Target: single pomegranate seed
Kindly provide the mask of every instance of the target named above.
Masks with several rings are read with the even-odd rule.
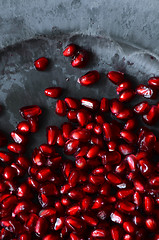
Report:
[[[126,123],[125,122],[124,129],[129,131],[135,129],[137,124],[137,122],[135,118],[133,118],[129,119]]]
[[[154,209],[154,205],[153,198],[150,196],[145,196],[144,199],[144,207],[146,212],[148,213],[152,213],[153,209]]]
[[[126,212],[131,212],[135,210],[135,205],[133,203],[126,201],[122,201],[124,202],[120,202],[118,205],[118,207],[121,211]]]
[[[20,113],[22,117],[26,119],[41,115],[42,113],[42,111],[40,107],[36,105],[32,105],[30,106],[23,107],[20,109]]]
[[[12,180],[16,175],[16,170],[10,166],[8,166],[4,168],[4,170],[3,175],[6,180]]]
[[[131,234],[135,232],[135,227],[133,223],[131,222],[124,222],[123,225],[124,230],[129,233],[131,233]]]
[[[143,119],[146,124],[152,125],[153,124],[158,120],[159,116],[159,112],[157,106],[154,105],[153,107],[152,105],[148,113],[144,115],[143,114]]]
[[[158,89],[159,89],[159,78],[157,77],[153,77],[148,80],[148,85],[153,88]]]
[[[102,98],[100,102],[100,110],[103,112],[108,112],[109,110],[109,100],[106,98]]]
[[[81,50],[77,52],[77,53],[73,58],[71,62],[72,67],[82,68],[86,66],[88,62],[89,58],[89,55],[87,51],[85,50]]]
[[[113,240],[120,240],[122,237],[122,232],[119,226],[113,226],[111,229],[111,235]]]
[[[38,117],[31,117],[33,118],[29,118],[28,120],[30,127],[30,132],[33,133],[37,132],[38,130],[39,125],[38,127],[38,121],[39,121]]]
[[[82,98],[81,101],[81,105],[89,109],[93,110],[97,110],[99,106],[99,102],[96,100],[88,98]]]
[[[72,122],[77,122],[77,110],[71,110],[67,112],[67,116],[68,120],[70,120]]]
[[[123,109],[116,117],[119,119],[124,120],[129,119],[133,117],[133,113],[131,109]]]
[[[149,103],[146,101],[144,101],[138,104],[134,107],[134,111],[135,113],[143,115],[144,114],[148,112],[150,108]]]
[[[68,182],[71,187],[75,187],[78,182],[79,176],[78,172],[75,170],[74,170],[70,173],[69,177]]]
[[[24,183],[20,185],[17,190],[17,196],[23,198],[29,198],[30,196],[30,187],[25,183]]]
[[[23,201],[24,202],[19,202],[16,206],[12,214],[13,218],[14,217],[18,214],[24,211],[25,211],[25,212],[29,210],[29,204],[27,202]]]
[[[125,190],[126,189],[118,191],[117,195],[119,199],[123,199],[133,195],[134,191],[131,189],[127,189]]]
[[[65,145],[64,150],[67,155],[71,155],[75,153],[76,152],[80,142],[78,141],[80,140],[72,139],[70,140],[68,140]]]
[[[19,155],[17,159],[16,158],[16,163],[23,168],[27,170],[29,168],[30,164],[30,163],[29,159],[22,155]]]
[[[7,146],[8,150],[14,153],[20,154],[18,153],[23,153],[25,149],[24,146],[17,143],[12,143]]]
[[[68,139],[72,130],[72,124],[70,123],[63,123],[62,128],[62,133],[64,138]]]
[[[70,229],[78,233],[78,232],[81,233],[84,231],[84,225],[83,221],[80,220],[80,219],[73,216],[69,216],[71,217],[67,217],[65,220],[65,223],[68,227]]]
[[[78,46],[74,44],[70,44],[64,49],[63,54],[65,57],[71,57],[75,55],[78,49]]]
[[[159,175],[158,175],[151,177],[149,180],[149,184],[153,186],[154,187],[158,187],[159,185]]]
[[[56,114],[60,115],[61,116],[65,116],[66,114],[66,105],[65,101],[61,100],[58,100],[56,103]]]
[[[100,229],[95,229],[97,230],[93,230],[91,234],[93,238],[104,238],[108,235],[107,234],[106,230]]]
[[[118,147],[121,154],[126,155],[134,153],[135,150],[133,146],[126,144],[120,144],[119,147]]]
[[[51,88],[46,88],[45,91],[45,95],[52,98],[56,98],[60,97],[62,92],[62,88],[58,87],[49,87]]]
[[[39,148],[42,153],[47,156],[50,156],[54,154],[55,152],[54,147],[50,146],[52,145],[46,144],[41,144]]]
[[[94,227],[97,226],[98,222],[98,219],[94,217],[90,216],[86,214],[83,214],[82,217],[83,220],[88,224]]]
[[[96,144],[95,146],[92,146],[89,150],[87,154],[87,158],[93,158],[97,156],[99,152],[99,148]]]
[[[136,134],[135,134],[132,132],[123,130],[123,131],[120,132],[121,139],[122,137],[127,143],[134,144],[137,142],[137,138]]]
[[[113,184],[117,185],[121,183],[122,181],[120,177],[112,173],[110,173],[107,175],[107,179]]]
[[[65,98],[65,101],[68,107],[72,109],[78,109],[80,106],[80,101],[74,98],[67,98],[69,97]]]
[[[36,177],[38,181],[42,181],[41,182],[45,181],[49,179],[52,173],[50,169],[48,168],[44,168],[38,172]]]
[[[17,143],[20,144],[26,144],[27,140],[27,139],[25,135],[23,135],[17,131],[12,131],[11,134],[12,139]]]
[[[10,161],[14,158],[13,157],[10,153],[4,151],[0,151],[0,160],[3,162],[7,162],[5,163],[10,162],[12,162]]]
[[[111,124],[107,123],[104,123],[103,126],[104,135],[106,140],[109,141],[113,140],[114,139],[114,135],[115,135],[113,130],[113,126],[112,128]]]
[[[131,100],[133,99],[131,98],[133,98],[135,94],[134,91],[130,89],[131,90],[126,90],[121,93],[119,97],[119,101],[122,102],[127,102]]]
[[[87,72],[87,73],[78,79],[78,82],[83,86],[88,86],[93,84],[97,82],[98,80],[99,82],[100,76],[99,72],[94,70],[94,71]]]
[[[154,90],[151,88],[145,85],[141,84],[137,86],[136,90],[136,94],[137,94],[146,98],[150,99],[155,98],[155,94],[156,95]]]
[[[156,223],[155,219],[151,218],[147,218],[146,221],[146,226],[149,230],[154,231],[156,227],[157,224]]]
[[[81,209],[82,208],[78,205],[73,205],[75,206],[72,206],[67,210],[68,214],[72,216],[77,215],[80,213]]]
[[[20,133],[21,132],[25,134],[29,133],[30,129],[30,126],[28,122],[27,121],[23,121],[21,122],[17,125],[17,129]]]
[[[74,139],[79,140],[81,142],[88,142],[88,141],[90,138],[90,132],[86,129],[84,129],[80,128],[82,129],[77,129],[71,132],[70,137]]]
[[[47,129],[47,143],[50,145],[55,145],[57,141],[57,138],[59,131],[58,127],[54,126],[48,126]]]
[[[44,71],[47,67],[49,63],[48,59],[44,57],[40,57],[42,58],[37,59],[34,63],[35,68],[40,71]]]
[[[118,99],[112,99],[110,102],[110,109],[112,113],[112,114],[117,115],[123,110],[123,104],[121,102],[120,103]]]
[[[40,236],[44,236],[47,232],[48,227],[48,223],[46,219],[42,217],[38,217],[40,218],[38,219],[36,224],[35,227],[35,233],[39,235]]]
[[[124,80],[124,73],[117,71],[110,71],[107,75],[107,76],[111,82],[115,84],[116,85],[117,85],[121,84]]]
[[[128,81],[124,81],[126,82],[122,82],[121,85],[120,83],[116,89],[117,93],[118,94],[119,94],[127,90],[130,90],[131,88],[131,83]]]

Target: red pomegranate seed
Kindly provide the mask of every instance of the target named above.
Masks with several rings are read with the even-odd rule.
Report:
[[[136,94],[137,94],[146,98],[150,99],[155,98],[155,94],[156,95],[154,90],[151,88],[145,85],[141,84],[137,86],[136,90]]]
[[[39,237],[40,235],[40,237],[45,235],[47,232],[48,227],[48,223],[46,219],[42,217],[38,217],[40,218],[38,219],[36,224],[35,227],[35,232]]]
[[[121,183],[122,181],[120,177],[112,173],[110,173],[107,175],[107,179],[113,184],[117,185]]]
[[[95,119],[97,123],[98,124],[102,125],[105,121],[105,118],[102,112],[101,114],[97,114],[95,115]],[[95,127],[95,126],[94,125],[94,127]]]
[[[67,210],[68,214],[72,216],[77,215],[80,213],[81,209],[82,208],[78,205],[73,205],[75,206],[72,206]]]
[[[123,199],[133,195],[134,193],[135,192],[131,189],[125,189],[127,190],[124,189],[119,191],[118,190],[117,196],[119,199]]]
[[[122,232],[119,226],[113,226],[111,229],[111,236],[113,240],[120,240],[122,237]]]
[[[123,227],[125,231],[131,234],[135,232],[135,227],[133,223],[131,222],[127,222],[129,221],[123,223]]]
[[[24,152],[25,149],[24,146],[17,143],[12,143],[7,146],[8,150],[14,153],[15,153],[19,154]]]
[[[150,108],[149,103],[146,101],[144,101],[138,104],[134,107],[134,111],[135,113],[143,115],[144,114],[148,112]]]
[[[134,91],[130,89],[131,90],[126,90],[121,93],[119,97],[119,101],[122,102],[127,102],[131,100],[133,99],[131,98],[133,98],[135,94]]]
[[[2,203],[2,208],[6,209],[11,208],[12,209],[17,202],[17,197],[15,196],[11,196],[9,197],[4,199]]]
[[[121,139],[122,137],[127,143],[131,144],[135,144],[137,142],[137,138],[136,134],[133,134],[135,133],[128,131],[124,130],[120,132]]]
[[[146,226],[150,231],[154,231],[155,230],[157,225],[155,219],[154,220],[151,216],[150,218],[147,218],[146,221]]]
[[[48,65],[49,63],[48,59],[44,57],[40,57],[42,58],[37,59],[34,63],[35,68],[40,71],[44,71]]]
[[[28,179],[28,184],[33,188],[38,189],[39,185],[39,183],[34,179],[30,177]]]
[[[61,116],[65,116],[66,114],[66,105],[65,101],[61,100],[58,100],[56,103],[56,114],[60,115]]]
[[[12,233],[14,233],[18,234],[20,231],[22,226],[21,226],[20,222],[19,222],[13,218],[11,216],[10,218],[2,219],[1,222],[1,226],[5,228],[7,230]]]
[[[72,122],[77,122],[77,110],[71,110],[67,112],[67,116],[68,120],[70,120]]]
[[[29,204],[27,202],[23,201],[24,202],[19,202],[16,206],[12,214],[13,218],[14,217],[18,214],[24,211],[28,211],[29,209]]]
[[[93,193],[97,192],[97,187],[94,185],[92,184],[88,184],[83,187],[83,191],[90,194],[95,194]]]
[[[63,54],[65,57],[71,57],[75,55],[78,49],[78,46],[74,44],[70,44],[64,49]]]
[[[151,125],[155,123],[158,119],[159,118],[159,114],[158,107],[154,105],[152,105],[148,113],[144,115],[143,114],[143,119],[145,123]]]
[[[41,144],[39,148],[42,153],[47,156],[50,156],[54,154],[55,152],[54,146],[53,148],[51,145],[47,144]]]
[[[123,110],[123,104],[121,102],[120,103],[118,99],[112,99],[110,102],[110,109],[112,113],[112,114],[117,115]]]
[[[154,187],[159,187],[159,175],[158,175],[151,177],[149,180],[149,184],[153,186]]]
[[[116,89],[118,95],[119,94],[127,90],[131,89],[131,83],[128,81],[124,81],[126,82],[122,82],[121,85],[120,83]]]
[[[79,176],[78,172],[75,170],[74,170],[70,173],[69,177],[68,182],[71,187],[75,187],[76,186],[78,182]]]
[[[132,203],[125,200],[125,201],[119,203],[118,206],[119,210],[123,211],[124,212],[129,212],[129,213],[135,210],[135,205]]]
[[[82,129],[77,129],[71,132],[70,137],[74,139],[79,140],[81,142],[88,142],[88,141],[90,138],[90,133],[87,129],[81,128]]]
[[[113,126],[110,125],[112,124],[106,123],[103,124],[103,128],[105,139],[105,140],[110,141],[114,139],[114,135],[116,135],[114,133]]]
[[[96,100],[89,98],[82,98],[81,100],[81,104],[82,106],[92,110],[97,110],[99,106],[99,102]]]
[[[10,166],[8,166],[4,168],[4,170],[3,175],[6,180],[12,180],[16,175],[16,170]]]
[[[70,109],[78,109],[80,106],[80,101],[74,98],[67,98],[69,97],[65,98],[65,101],[67,105]]]
[[[68,139],[72,130],[72,124],[70,123],[66,123],[68,122],[62,124],[62,133],[64,138]]]
[[[80,142],[78,142],[80,141],[75,139],[72,139],[68,140],[65,144],[64,150],[67,155],[71,155],[75,153],[76,152]]]
[[[25,172],[23,168],[22,168],[18,165],[16,163],[12,163],[11,166],[13,168],[16,170],[16,175],[19,176],[23,176]]]
[[[37,176],[36,175],[37,180],[43,182],[49,179],[52,173],[50,169],[48,168],[43,168],[43,169],[38,171]]]
[[[86,214],[84,214],[83,213],[82,218],[85,222],[91,226],[95,227],[95,225],[96,227],[98,223],[98,219],[94,217],[90,216]]]
[[[129,119],[126,123],[125,122],[124,129],[128,131],[133,130],[136,128],[137,122],[135,118],[131,118],[133,119]]]
[[[49,87],[51,88],[46,88],[45,91],[45,95],[52,98],[56,98],[60,97],[62,92],[62,88],[60,87]]]
[[[82,193],[81,189],[77,188],[72,189],[71,191],[69,191],[68,195],[71,199],[78,200],[82,198],[83,198],[83,191]]]
[[[135,150],[134,147],[127,144],[120,144],[119,147],[118,147],[121,154],[126,155],[134,153]]]
[[[19,155],[17,159],[16,158],[16,163],[21,167],[27,170],[29,168],[30,164],[30,163],[29,159],[22,155]]]
[[[30,132],[33,133],[37,132],[38,130],[39,125],[38,127],[38,121],[39,121],[38,117],[31,117],[33,118],[29,118],[28,120],[30,127]]]
[[[81,50],[77,52],[77,53],[73,58],[71,62],[72,67],[82,68],[86,66],[88,62],[89,58],[89,55],[87,51],[85,50]]]
[[[59,131],[58,127],[54,126],[48,126],[46,130],[47,130],[47,143],[50,145],[55,145],[56,144]]]
[[[42,111],[40,107],[36,105],[33,105],[29,106],[23,107],[20,109],[20,113],[23,118],[26,119],[34,117],[36,117],[42,114]]]
[[[108,112],[109,110],[109,100],[106,98],[102,98],[100,102],[100,110],[103,112]]]
[[[23,135],[17,131],[12,131],[11,134],[12,139],[17,143],[20,144],[26,144],[27,140],[27,139],[25,135]]]
[[[22,233],[19,237],[19,240],[31,240],[31,234],[29,233],[25,233],[23,235]]]
[[[30,190],[29,186],[25,183],[24,183],[20,185],[17,190],[17,196],[20,197],[25,198],[29,198],[30,196]]]
[[[4,151],[0,151],[0,160],[3,162],[7,163],[8,162],[12,162],[10,161],[14,158],[13,157],[10,153]]]
[[[153,88],[158,89],[159,89],[159,77],[153,77],[148,80],[148,85]]]
[[[23,133],[26,134],[30,132],[30,126],[28,122],[27,121],[23,121],[21,122],[17,125],[17,129],[18,131]]]
[[[91,234],[93,238],[97,239],[100,238],[104,238],[108,235],[106,231],[107,230],[99,229],[95,229],[97,230],[93,230]]]
[[[150,196],[145,196],[144,199],[144,207],[146,212],[151,214],[153,212],[154,206],[153,198]]]
[[[116,85],[117,85],[121,84],[124,80],[124,73],[117,71],[110,71],[107,75],[107,76],[111,82],[115,84]]]
[[[88,86],[93,84],[97,82],[98,80],[99,82],[100,76],[99,72],[94,70],[94,71],[87,72],[87,73],[78,79],[78,82],[83,86]]]
[[[131,109],[124,109],[116,116],[118,119],[125,120],[129,119],[133,117],[133,113]]]

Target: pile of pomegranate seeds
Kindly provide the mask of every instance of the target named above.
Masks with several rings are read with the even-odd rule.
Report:
[[[9,151],[0,151],[0,171],[1,175],[0,190],[0,239],[7,240],[29,240],[33,239],[52,240],[66,239],[75,240],[149,240],[159,240],[159,164],[158,160],[159,154],[159,141],[153,132],[145,127],[139,128],[135,115],[141,115],[146,123],[152,124],[158,120],[159,112],[159,104],[150,106],[147,101],[139,102],[133,109],[126,107],[124,102],[128,102],[137,94],[147,98],[154,97],[159,87],[158,78],[150,78],[149,86],[139,85],[134,92],[130,83],[121,72],[110,71],[107,76],[117,87],[119,98],[109,100],[104,97],[99,101],[95,99],[86,98],[78,99],[68,97],[63,100],[58,99],[56,103],[56,114],[67,117],[69,122],[64,122],[60,128],[56,126],[48,126],[46,130],[46,143],[42,143],[39,147],[34,149],[31,160],[25,157],[26,147],[30,135],[38,130],[38,120],[43,111],[38,105],[27,106],[20,109],[20,113],[24,120],[18,124],[16,130],[11,132],[13,142],[6,145]],[[86,51],[71,43],[63,52],[64,56],[73,56],[72,65],[76,67],[83,66],[83,60],[80,55]],[[99,81],[99,73],[91,70],[78,80],[84,87]],[[50,87],[45,90],[45,95],[52,98],[59,98],[63,90],[59,87]],[[7,144],[7,139],[4,134],[0,133],[0,147]],[[47,62],[39,59],[37,61],[40,70],[44,70]],[[61,147],[68,159],[61,156],[58,151]],[[69,160],[71,155],[74,160]],[[108,121],[108,117],[113,119]]]

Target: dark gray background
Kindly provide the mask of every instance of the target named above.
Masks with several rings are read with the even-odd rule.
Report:
[[[64,120],[54,114],[55,104],[55,100],[48,98],[44,95],[44,88],[52,86],[60,86],[64,88],[63,99],[66,95],[80,98],[81,96],[98,98],[107,97],[111,98],[116,96],[113,84],[110,84],[106,77],[106,73],[110,70],[120,70],[131,76],[134,82],[147,83],[149,76],[159,75],[159,64],[158,60],[159,48],[159,8],[157,0],[148,1],[146,0],[135,1],[122,0],[118,1],[114,0],[98,0],[94,1],[80,0],[33,0],[14,0],[10,1],[6,0],[0,0],[0,67],[0,102],[4,108],[1,114],[0,122],[1,128],[8,132],[16,127],[17,123],[22,120],[18,112],[19,108],[25,105],[39,104],[43,109],[43,115],[41,118],[41,125],[45,127],[49,124],[53,124],[60,125]],[[62,57],[62,49],[70,42],[74,42],[87,49],[92,52],[90,64],[86,69],[74,69],[70,66],[69,59]],[[93,68],[101,72],[101,79],[99,83],[89,88],[81,87],[77,82],[77,78]],[[35,70],[33,64],[34,60],[42,56],[50,57],[51,63],[46,72],[39,72]],[[37,136],[38,143],[45,140],[45,128],[41,128]],[[69,77],[69,81],[65,80]]]

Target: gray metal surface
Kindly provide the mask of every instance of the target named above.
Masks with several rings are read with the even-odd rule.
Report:
[[[158,24],[158,1],[126,1],[105,0],[92,1],[80,0],[64,1],[60,0],[56,1],[47,0],[25,1],[16,0],[10,1],[6,0],[0,2],[0,27],[1,31],[0,38],[0,102],[4,107],[0,120],[1,128],[8,132],[16,127],[17,122],[22,120],[18,112],[20,107],[25,105],[38,104],[43,108],[43,115],[40,123],[42,127],[40,131],[36,135],[36,140],[35,145],[45,141],[45,127],[49,124],[54,124],[59,125],[65,120],[55,115],[54,111],[55,107],[55,100],[48,98],[44,95],[44,88],[52,86],[62,86],[64,90],[62,98],[66,96],[78,97],[79,98],[83,96],[92,97],[99,99],[104,96],[110,98],[115,97],[116,95],[114,86],[106,79],[106,73],[110,70],[120,70],[131,76],[133,81],[145,83],[150,76],[159,75],[159,64],[158,60],[159,48],[159,40],[157,28]],[[76,43],[92,52],[90,64],[86,69],[75,69],[71,67],[69,59],[62,56],[62,48],[70,42]],[[77,78],[93,68],[101,72],[101,81],[93,86],[88,88],[80,86],[77,82]],[[39,72],[34,69],[33,61],[41,56],[45,56],[51,59],[51,63],[46,72]],[[67,77],[70,81],[65,81]]]

